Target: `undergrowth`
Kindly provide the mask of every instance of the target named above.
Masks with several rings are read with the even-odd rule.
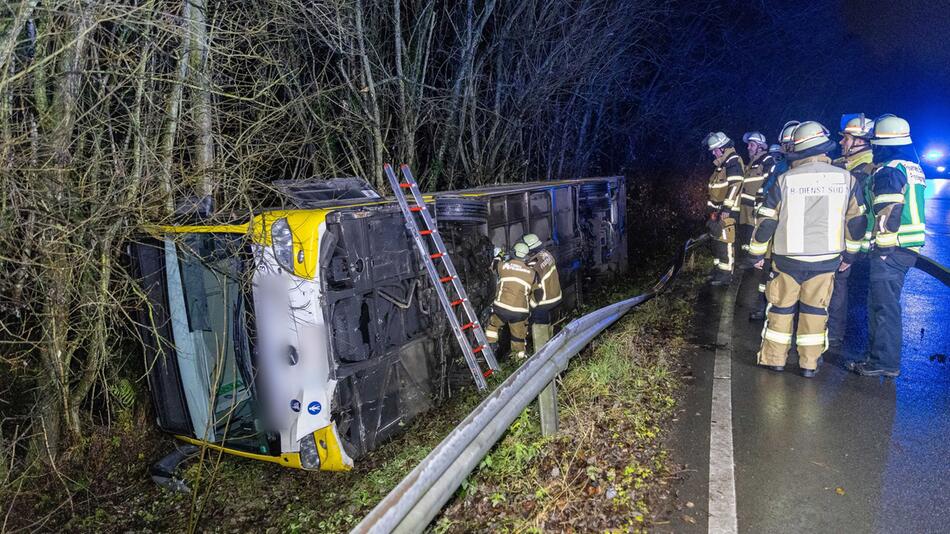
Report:
[[[685,340],[692,315],[692,289],[700,283],[700,274],[692,269],[678,283],[679,289],[636,309],[595,341],[589,350],[575,358],[559,381],[560,432],[552,438],[542,437],[536,404],[523,411],[506,435],[468,479],[433,528],[438,532],[636,531],[665,522],[664,513],[673,480],[673,467],[661,440],[673,416],[680,379],[679,359],[688,346]]]
[[[541,437],[536,406],[524,410],[503,439],[459,490],[456,498],[432,527],[436,531],[627,530],[656,522],[658,505],[665,497],[670,478],[666,453],[658,444],[675,402],[677,379],[674,369],[690,313],[689,294],[696,277],[684,272],[677,290],[645,304],[612,327],[573,361],[558,383],[561,431],[554,439]],[[251,528],[263,532],[344,532],[356,525],[482,398],[470,390],[411,423],[404,434],[361,459],[349,473],[311,473],[216,453],[187,465],[183,479],[193,489],[191,496],[160,488],[147,477],[148,464],[172,448],[170,438],[156,431],[142,409],[129,417],[121,432],[90,434],[75,465],[60,465],[61,472],[80,475],[32,479],[0,495],[8,514],[3,530],[88,531],[187,531],[227,532]],[[609,285],[610,289],[588,297],[589,307],[597,307],[644,290],[656,280],[656,269],[639,278]]]

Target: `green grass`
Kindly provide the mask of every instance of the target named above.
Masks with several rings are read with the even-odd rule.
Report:
[[[559,381],[560,434],[550,438],[541,437],[536,404],[524,411],[501,441],[468,479],[435,525],[436,532],[500,531],[515,532],[578,530],[620,531],[639,530],[659,521],[672,481],[670,458],[660,442],[673,417],[680,380],[678,372],[679,359],[689,346],[685,340],[692,317],[692,299],[703,275],[696,269],[685,272],[678,284],[679,289],[643,305],[598,337],[589,350],[576,357]],[[605,294],[607,300],[635,294],[630,286]]]

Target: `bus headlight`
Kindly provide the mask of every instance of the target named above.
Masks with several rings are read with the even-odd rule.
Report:
[[[286,218],[281,218],[274,221],[271,227],[271,235],[272,247],[275,258],[279,265],[290,273],[294,274],[293,255],[293,235]]]

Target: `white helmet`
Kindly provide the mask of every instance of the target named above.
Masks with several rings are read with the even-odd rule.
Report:
[[[862,113],[847,120],[839,133],[841,135],[849,134],[857,138],[867,139],[871,137],[874,129],[874,121],[866,118]]]
[[[528,246],[529,250],[534,250],[540,247],[542,243],[538,236],[532,233],[531,234],[527,234],[522,237],[522,242]]]
[[[523,259],[529,254],[529,249],[527,245],[522,242],[518,242],[513,248],[514,254],[518,259]]]
[[[820,145],[829,142],[829,131],[822,125],[815,121],[806,121],[797,126],[793,133],[794,152],[802,152],[806,150]]]
[[[769,146],[768,151],[770,153],[781,153],[782,151],[782,147],[778,144],[773,144]]]
[[[871,141],[871,145],[895,146],[912,144],[912,140],[910,136],[910,127],[908,121],[893,115],[885,115],[875,120],[874,135]]]
[[[765,135],[757,131],[752,132],[748,132],[743,135],[743,142],[747,144],[751,142],[755,142],[762,145],[767,146],[768,144]]]
[[[793,140],[793,133],[795,129],[801,124],[799,121],[792,120],[785,123],[780,133],[779,137],[782,144],[791,143]]]
[[[731,140],[726,134],[720,131],[721,132],[711,132],[704,138],[703,143],[706,148],[711,151],[726,146]]]

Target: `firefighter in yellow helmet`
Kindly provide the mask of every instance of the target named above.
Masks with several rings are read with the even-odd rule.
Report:
[[[779,177],[758,212],[759,219],[750,246],[750,254],[763,256],[771,245],[772,269],[765,293],[769,304],[757,363],[775,371],[783,371],[793,338],[797,344],[802,375],[810,378],[816,374],[819,359],[827,346],[826,324],[828,304],[832,294],[834,274],[843,261],[849,265],[855,257],[846,246],[846,241],[858,241],[864,230],[865,220],[856,192],[856,183],[849,171],[833,166],[827,154],[835,145],[826,129],[819,123],[808,120],[794,129],[793,150],[789,155],[790,169]],[[797,333],[793,333],[796,313],[798,317]]]
[[[870,141],[873,130],[873,121],[865,118],[862,113],[843,120],[840,142],[842,156],[832,163],[851,172],[855,179],[866,214],[871,211],[866,201],[869,190],[869,178],[874,169],[873,158]],[[829,345],[833,347],[840,346],[843,342],[846,328],[848,311],[848,286],[850,277],[853,270],[844,266],[835,274],[835,285],[828,311],[828,325]],[[849,251],[867,253],[873,228],[872,218],[861,241],[848,243]]]
[[[743,162],[736,152],[732,140],[722,132],[712,132],[705,137],[703,146],[710,151],[714,159],[715,170],[709,178],[707,207],[708,219],[707,226],[713,241],[714,260],[710,281],[712,285],[728,285],[731,281],[735,260],[736,227],[739,216],[739,200],[743,177]]]
[[[737,240],[740,250],[747,251],[755,224],[756,197],[775,165],[774,157],[769,151],[765,136],[759,132],[748,132],[743,136],[743,140],[746,144],[749,156],[749,162],[745,168],[739,204],[739,222]],[[738,263],[742,269],[751,268],[753,264],[747,258]]]
[[[553,335],[552,319],[551,314],[561,301],[562,295],[556,260],[554,256],[544,248],[541,240],[534,234],[527,234],[521,240],[530,248],[527,263],[535,272],[535,278],[530,299],[531,314],[530,319],[534,352],[537,352]]]
[[[902,314],[900,300],[906,273],[916,262],[916,253],[925,244],[925,175],[919,164],[912,142],[909,123],[900,117],[885,115],[876,120],[871,141],[876,167],[871,177],[871,203],[875,220],[869,257],[870,267],[870,289],[868,297],[869,332],[870,338],[864,361],[849,363],[847,367],[863,376],[878,376],[895,377],[899,375],[902,344]]]
[[[527,322],[530,310],[529,300],[531,291],[535,278],[535,272],[525,261],[529,253],[528,247],[523,243],[517,243],[513,250],[513,257],[501,263],[497,270],[499,276],[496,295],[492,308],[492,313],[485,331],[487,340],[493,344],[498,342],[500,327],[508,324],[511,343],[511,351],[515,358],[522,359],[526,357],[525,344],[527,333]]]

